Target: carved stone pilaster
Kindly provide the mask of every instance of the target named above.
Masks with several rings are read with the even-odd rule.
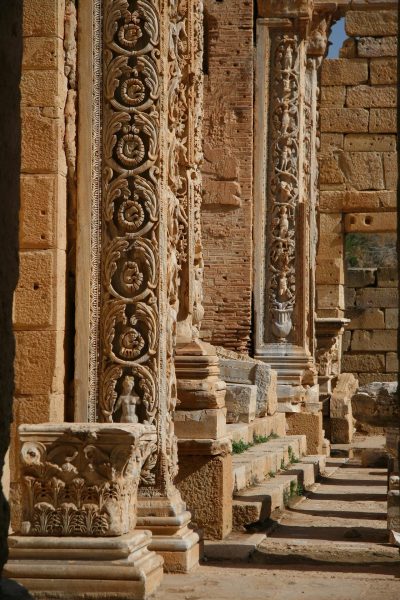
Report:
[[[152,453],[157,437],[154,426],[134,424],[118,425],[109,424],[45,423],[38,425],[21,425],[19,431],[21,444],[20,463],[23,519],[19,533],[9,538],[10,558],[5,570],[6,576],[16,579],[38,598],[51,593],[62,599],[104,597],[111,595],[116,598],[142,599],[158,587],[163,571],[163,559],[147,549],[151,539],[150,532],[135,532],[137,513],[137,493],[140,480],[147,477],[146,461]]]
[[[155,426],[157,432],[156,449],[147,460],[146,475],[139,487],[138,526],[156,531],[151,547],[165,553],[175,569],[186,570],[198,562],[198,534],[187,528],[191,518],[173,482],[177,472],[177,441],[174,432],[173,415],[177,398],[174,359],[178,315],[187,312],[195,313],[198,303],[193,296],[189,309],[184,303],[185,295],[180,292],[180,282],[187,269],[189,250],[192,246],[193,229],[188,226],[190,211],[195,212],[197,182],[195,174],[188,167],[188,159],[197,152],[189,144],[189,114],[197,100],[191,98],[193,79],[187,53],[195,34],[195,19],[202,2],[190,3],[180,0],[93,0],[92,29],[95,40],[92,61],[92,104],[87,100],[82,110],[92,111],[92,180],[92,202],[90,245],[86,252],[90,257],[90,300],[88,308],[91,324],[88,343],[78,343],[76,364],[79,381],[86,378],[81,365],[87,363],[90,382],[88,398],[81,393],[76,405],[87,402],[89,419],[109,423],[140,423]],[[85,272],[81,279],[84,286],[88,276]],[[102,70],[98,66],[99,54],[102,60]],[[86,243],[81,235],[81,248]]]
[[[255,357],[266,361],[278,371],[278,395],[281,400],[292,404],[314,401],[317,381],[314,357],[315,350],[314,307],[314,284],[316,236],[315,214],[318,198],[318,171],[316,157],[318,142],[318,77],[317,72],[326,43],[326,27],[317,29],[313,22],[313,2],[309,0],[278,2],[259,0],[260,18],[257,25],[255,185]]]

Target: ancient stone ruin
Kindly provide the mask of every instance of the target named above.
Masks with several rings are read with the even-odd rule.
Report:
[[[220,560],[230,543],[267,527],[297,499],[314,490],[319,477],[332,473],[332,460],[360,459],[360,467],[387,468],[387,529],[384,542],[393,549],[400,534],[398,356],[397,206],[397,0],[22,0],[4,21],[20,45],[21,71],[15,83],[15,124],[21,119],[21,137],[15,137],[20,169],[9,201],[19,208],[18,236],[19,268],[10,261],[9,272],[19,276],[9,317],[8,405],[4,413],[4,448],[3,491],[10,504],[9,554],[4,553],[4,577],[24,585],[34,599],[146,598],[158,590],[165,572],[188,574],[206,557]],[[346,34],[337,57],[329,56],[333,29],[341,22]],[[267,536],[259,553],[272,553]]]

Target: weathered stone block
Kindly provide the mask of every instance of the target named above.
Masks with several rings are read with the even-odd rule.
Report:
[[[227,415],[226,417],[227,423],[236,423],[240,421],[242,422],[249,423],[255,419],[257,403],[257,386],[246,384],[236,384],[228,383],[226,389],[225,403],[227,411]]]
[[[344,309],[345,305],[344,293],[343,286],[329,285],[319,285],[317,289],[317,308],[335,308]]]
[[[373,108],[370,111],[370,117],[369,130],[370,132],[391,133],[396,133],[397,129],[397,116],[396,109],[390,108],[383,108],[379,109]]]
[[[347,184],[352,188],[359,190],[379,190],[385,188],[382,158],[381,154],[377,152],[343,152],[338,155],[339,165]]]
[[[385,58],[383,59],[375,59],[371,60],[370,67],[371,74],[370,75],[371,80],[371,84],[376,85],[396,85],[397,81],[397,60],[394,58]]]
[[[345,231],[348,232],[372,232],[370,233],[383,232],[396,231],[397,227],[397,222],[392,213],[388,212],[376,212],[372,213],[364,213],[346,214],[344,221]]]
[[[20,395],[40,395],[52,393],[64,394],[64,332],[60,331],[15,331],[16,344],[15,375],[15,394]]]
[[[286,416],[288,428],[287,435],[306,435],[307,443],[307,454],[322,454],[323,435],[322,424],[322,411],[314,414],[302,412],[304,413],[287,413]]]
[[[381,383],[388,383],[397,381],[398,375],[397,373],[379,373],[379,376],[375,373],[358,373],[357,375],[359,382],[360,386],[364,386],[376,382],[377,378]]]
[[[370,268],[349,268],[346,272],[346,285],[349,287],[359,288],[360,287],[374,286],[376,283],[376,269]]]
[[[385,185],[386,189],[391,190],[397,190],[398,176],[398,167],[397,152],[383,152],[383,159],[384,169]]]
[[[389,329],[397,329],[399,325],[399,309],[397,308],[389,308],[385,310],[385,320],[386,328]]]
[[[348,38],[344,40],[344,41],[341,48],[339,50],[339,58],[345,58],[349,59],[357,57],[357,47],[356,40],[352,38]]]
[[[321,156],[319,161],[320,169],[320,184],[339,184],[345,182],[344,176],[339,167],[337,158],[335,156],[330,155],[326,156]]]
[[[52,327],[58,329],[65,329],[65,253],[61,251],[41,250],[34,251],[24,251],[20,253],[19,282],[14,294],[13,317],[14,326],[18,328],[37,328]]]
[[[346,87],[344,86],[324,85],[321,90],[321,106],[331,106],[344,107],[346,95]]]
[[[333,213],[325,214],[321,213],[319,216],[319,235],[332,234],[341,234],[343,230],[342,221],[343,217],[341,213]]]
[[[367,132],[368,130],[369,113],[366,109],[360,108],[338,108],[333,107],[329,108],[321,108],[320,112],[321,118],[321,132],[338,133],[350,133]]]
[[[24,0],[23,13],[23,30],[24,36],[28,36],[47,37],[54,36],[62,38],[64,33],[64,28],[65,0],[40,0],[40,3],[36,0]]]
[[[397,288],[398,284],[398,270],[394,267],[381,267],[377,269],[377,283],[378,287],[391,288],[389,287]]]
[[[344,135],[337,133],[321,133],[321,148],[324,153],[330,153],[335,150],[343,148],[344,140]]]
[[[247,360],[243,358],[230,358],[226,356],[226,351],[222,349],[217,349],[220,357],[220,375],[222,379],[229,383],[250,384],[257,386],[257,401],[256,416],[261,417],[267,414],[271,415],[275,414],[277,407],[277,373],[268,365],[259,361],[250,358]]]
[[[387,373],[391,372],[398,373],[399,369],[399,361],[397,353],[393,352],[389,352],[387,353],[386,354],[386,369],[385,369]]]
[[[379,191],[375,191],[371,192],[367,191],[322,191],[320,195],[320,211],[325,212],[352,212],[357,210],[378,210],[382,207],[388,208],[395,207],[395,196],[393,192]]]
[[[188,508],[192,514],[192,518],[203,531],[205,539],[222,539],[228,535],[232,528],[232,490],[233,486],[232,477],[232,455],[228,454],[216,456],[207,456],[184,454],[180,452],[180,447],[178,443],[179,463],[179,471],[175,482]]]
[[[354,307],[355,303],[356,294],[356,290],[353,288],[347,286],[344,288],[345,304],[346,309],[348,309]]]
[[[375,330],[369,331],[359,330],[355,330],[352,335],[351,348],[352,351],[395,351],[397,348],[397,331],[391,330]]]
[[[396,36],[388,37],[360,37],[357,42],[358,57],[377,57],[379,58],[385,56],[397,56],[397,40]]]
[[[326,258],[334,256],[337,258],[343,257],[343,235],[339,234],[327,234],[318,239],[318,254],[319,258]]]
[[[351,331],[345,331],[342,337],[342,351],[345,352],[349,351],[350,349],[352,333]]]
[[[361,85],[353,87],[347,87],[346,104],[347,107],[364,107],[368,108],[375,107],[395,107],[397,103],[397,90],[395,86],[376,86],[372,87],[367,85]]]
[[[384,311],[378,308],[365,309],[355,308],[345,313],[351,320],[347,327],[349,330],[362,329],[385,329],[385,318]]]
[[[21,110],[22,120],[21,168],[22,172],[35,173],[42,172],[46,173],[57,172],[66,173],[65,157],[63,150],[63,136],[64,124],[63,119],[52,118],[43,116],[39,108],[25,108]]]
[[[357,291],[356,306],[362,308],[396,308],[398,305],[398,290],[393,288],[379,288],[375,289],[371,288],[368,288]]]
[[[27,248],[32,249],[37,248],[44,249],[56,247],[66,249],[66,184],[64,176],[48,175],[21,175],[21,191],[19,244],[22,249]]]
[[[317,257],[316,278],[316,283],[319,284],[331,285],[340,284],[344,284],[344,269],[343,260],[335,258],[333,259],[325,259]]]
[[[22,65],[23,69],[57,69],[59,58],[63,57],[63,43],[61,39],[54,37],[25,37],[23,41],[23,48]]]
[[[381,353],[372,354],[368,353],[348,354],[343,355],[341,368],[343,372],[350,372],[354,373],[361,372],[368,372],[381,373],[385,368],[385,354]]]
[[[175,431],[178,438],[183,439],[189,438],[192,439],[217,439],[226,435],[226,409],[205,409],[196,411],[194,410],[189,411],[177,410],[174,417]]]
[[[324,61],[322,68],[322,86],[330,86],[353,85],[360,83],[366,83],[368,80],[368,61],[363,59],[342,59],[328,59]]]
[[[397,10],[386,10],[364,11],[360,10],[358,11],[349,11],[346,13],[345,28],[347,35],[352,36],[392,36],[397,34]]]
[[[344,150],[351,151],[373,151],[377,152],[386,151],[388,152],[396,150],[396,136],[392,135],[366,134],[347,134],[344,139]]]
[[[377,427],[384,427],[392,425],[395,420],[400,415],[399,406],[400,408],[397,392],[397,382],[391,382],[385,383],[379,382],[376,382],[360,387],[352,399],[353,416],[360,422]]]
[[[67,89],[67,80],[64,74],[57,70],[25,70],[22,74],[20,86],[21,94],[21,105],[31,107],[51,107],[64,108],[65,104]]]

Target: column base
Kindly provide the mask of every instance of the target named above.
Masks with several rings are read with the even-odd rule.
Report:
[[[148,531],[136,531],[122,536],[105,538],[59,537],[9,536],[9,560],[4,569],[3,576],[17,581],[34,595],[35,600],[54,600],[55,596],[58,600],[118,600],[143,600],[155,592],[161,583],[163,572],[163,558],[149,549],[152,534]]]
[[[149,549],[161,555],[164,560],[164,572],[186,573],[197,567],[202,556],[203,546],[199,533],[190,528],[191,516],[180,496],[179,492],[175,489],[175,496],[176,502],[174,503],[166,497],[138,497],[138,508],[137,529],[143,529],[152,531],[152,537]]]

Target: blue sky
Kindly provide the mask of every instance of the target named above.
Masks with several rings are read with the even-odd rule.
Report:
[[[339,50],[342,46],[343,42],[347,36],[344,29],[345,21],[346,19],[342,18],[333,25],[331,33],[329,40],[332,44],[329,48],[328,54],[328,58],[339,58]]]

